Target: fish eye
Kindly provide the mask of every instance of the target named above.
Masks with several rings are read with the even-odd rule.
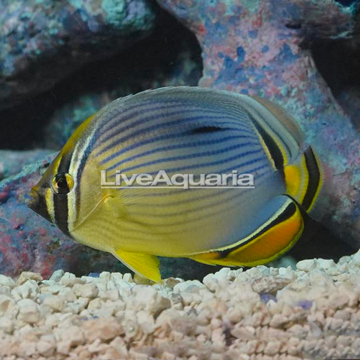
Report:
[[[52,183],[52,187],[55,193],[60,194],[65,194],[69,193],[72,189],[74,185],[74,183],[73,179],[71,175],[67,173],[59,173],[53,178]]]

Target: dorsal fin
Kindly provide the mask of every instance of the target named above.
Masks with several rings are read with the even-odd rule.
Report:
[[[265,107],[284,125],[287,130],[291,133],[298,143],[301,148],[304,142],[304,137],[302,132],[299,126],[292,116],[290,116],[288,112],[280,106],[263,98],[258,97],[254,96],[252,97]]]

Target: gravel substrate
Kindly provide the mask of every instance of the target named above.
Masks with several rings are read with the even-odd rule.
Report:
[[[259,266],[246,271],[225,268],[215,274],[207,275],[202,282],[169,278],[161,285],[135,284],[130,274],[110,273],[106,272],[78,278],[73,274],[57,270],[49,280],[43,280],[39,274],[24,272],[16,281],[0,274],[0,358],[5,360],[26,359],[100,359],[104,360],[127,359],[189,359],[194,360],[247,359],[339,359],[360,357],[360,251],[353,256],[342,258],[337,265],[331,260],[304,260],[296,264],[297,269]]]

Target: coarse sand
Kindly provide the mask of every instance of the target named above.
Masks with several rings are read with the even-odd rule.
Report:
[[[170,278],[156,285],[135,283],[131,275],[105,272],[98,275],[77,277],[73,274],[59,270],[54,272],[50,279],[44,280],[39,274],[24,272],[16,281],[0,274],[0,358],[5,360],[36,359],[98,359],[105,360],[128,359],[170,359],[212,360],[229,359],[249,360],[276,359],[349,359],[360,358],[360,251],[354,255],[341,258],[337,264],[331,260],[315,259],[299,261],[295,270],[289,268],[270,268],[262,265],[245,271],[225,268],[214,274],[207,275],[202,282]]]

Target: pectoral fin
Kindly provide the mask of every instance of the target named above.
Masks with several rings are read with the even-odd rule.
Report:
[[[120,198],[113,195],[110,195],[105,199],[104,204],[105,207],[110,214],[115,217],[118,218],[124,217],[125,211],[125,207]]]
[[[159,268],[160,263],[157,257],[152,255],[147,254],[127,252],[120,250],[115,250],[114,254],[121,262],[132,270],[136,273],[141,276],[149,279],[155,282],[161,282],[161,276]]]
[[[254,266],[270,262],[286,252],[292,247],[302,234],[304,227],[303,215],[298,205],[292,198],[283,195],[267,205],[274,208],[273,214],[258,228],[253,233],[233,244],[219,249],[215,249],[208,252],[194,255],[189,258],[197,261],[212,265],[235,266]]]

